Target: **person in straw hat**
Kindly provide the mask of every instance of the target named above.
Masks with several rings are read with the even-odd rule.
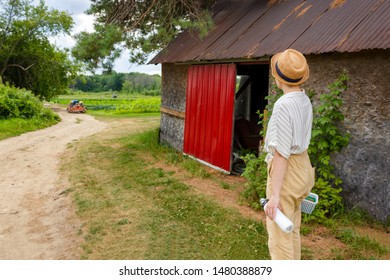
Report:
[[[266,193],[268,201],[265,211],[267,218],[268,248],[272,259],[301,259],[300,229],[301,219],[301,211],[300,206],[301,202],[309,193],[314,183],[314,172],[307,151],[310,142],[313,116],[311,101],[300,86],[309,78],[309,69],[306,59],[298,50],[288,49],[275,55],[271,58],[271,70],[277,86],[285,93],[275,102],[267,129],[264,148],[267,153],[266,159],[268,176]],[[287,233],[283,232],[273,221],[278,207],[294,224],[293,232]]]

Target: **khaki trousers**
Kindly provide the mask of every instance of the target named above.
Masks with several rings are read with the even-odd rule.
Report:
[[[289,156],[288,163],[280,194],[280,204],[282,211],[294,224],[294,228],[292,232],[288,233],[283,232],[278,226],[277,224],[267,217],[266,221],[267,225],[267,230],[269,238],[268,243],[269,250],[272,260],[301,260],[301,241],[300,237],[301,215],[301,202],[310,192],[314,184],[314,169],[311,165],[307,152],[303,152],[305,153]],[[268,173],[266,194],[268,199],[270,197],[271,193],[272,178],[270,174],[272,174],[272,159],[268,164]]]

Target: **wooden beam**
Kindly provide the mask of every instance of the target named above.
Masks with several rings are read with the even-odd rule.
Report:
[[[164,107],[160,107],[160,111],[163,113],[171,115],[181,119],[185,119],[185,112],[180,111],[173,109]]]

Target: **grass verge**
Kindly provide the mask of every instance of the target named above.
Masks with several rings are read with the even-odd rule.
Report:
[[[37,118],[32,118],[28,119],[22,118],[13,118],[9,119],[0,120],[0,140],[19,135],[23,133],[33,131],[51,126],[58,123],[58,119],[51,119],[43,118],[45,119]]]

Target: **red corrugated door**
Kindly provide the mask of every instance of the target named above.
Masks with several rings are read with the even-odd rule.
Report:
[[[223,64],[221,65],[206,65],[190,66],[188,72],[188,79],[186,97],[186,110],[184,134],[184,145],[183,149],[184,153],[193,156],[214,166],[223,170],[230,172],[231,166],[232,151],[234,102],[236,74],[236,66],[233,64]]]

